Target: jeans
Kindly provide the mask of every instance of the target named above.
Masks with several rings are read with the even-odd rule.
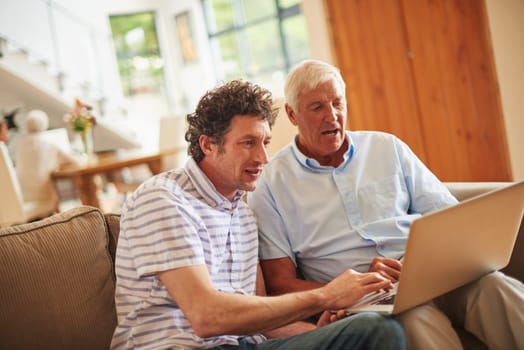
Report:
[[[278,349],[323,350],[354,349],[364,349],[368,350],[377,349],[406,349],[406,344],[403,330],[398,322],[388,317],[385,317],[375,313],[360,313],[309,332],[282,339],[271,339],[259,344],[251,344],[240,338],[239,346],[228,345],[224,345],[212,348],[214,350],[274,350]]]

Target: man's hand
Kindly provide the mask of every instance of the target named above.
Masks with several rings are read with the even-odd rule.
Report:
[[[321,315],[317,322],[316,327],[318,328],[329,324],[339,320],[346,317],[346,314],[344,310],[335,310],[333,311],[329,310],[325,310]]]
[[[384,289],[388,290],[394,287],[390,280],[377,273],[360,273],[350,269],[348,269],[324,286],[322,289],[325,294],[326,300],[326,305],[325,309],[332,310],[342,309],[348,306],[352,305],[364,296],[370,293]]]
[[[398,281],[400,277],[401,267],[402,269],[402,263],[398,260],[389,258],[379,257],[375,257],[372,261],[371,266],[370,264],[369,272],[376,272],[388,279],[394,283]]]

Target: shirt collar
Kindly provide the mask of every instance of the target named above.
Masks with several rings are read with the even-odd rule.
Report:
[[[316,159],[308,157],[302,153],[299,149],[297,144],[298,140],[298,135],[296,135],[292,143],[291,143],[293,154],[300,164],[309,169],[313,171],[322,172],[327,172],[336,169],[332,166],[326,166],[320,165]],[[348,131],[345,131],[346,138],[349,142],[348,150],[343,155],[344,160],[337,168],[343,168],[349,163],[352,158],[354,151],[354,145]]]
[[[218,207],[228,209],[235,209],[246,192],[239,189],[236,193],[231,202],[227,198],[217,191],[214,185],[200,168],[196,162],[192,157],[189,157],[184,167],[187,174],[194,186],[196,190],[202,197],[205,202],[212,207]]]

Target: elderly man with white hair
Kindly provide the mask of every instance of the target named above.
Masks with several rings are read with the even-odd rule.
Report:
[[[68,163],[77,163],[78,161],[74,156],[65,152],[42,135],[42,131],[47,130],[49,122],[47,114],[43,111],[39,110],[32,110],[26,114],[22,127],[26,132],[17,139],[15,153],[15,158],[16,172],[20,183],[24,201],[37,201],[50,206],[50,214],[58,210],[59,199],[50,176],[51,172],[57,169],[60,165]]]

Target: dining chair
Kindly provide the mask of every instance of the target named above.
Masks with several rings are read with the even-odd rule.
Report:
[[[163,151],[171,149],[177,149],[177,152],[163,157],[162,164],[162,171],[166,171],[178,167],[183,166],[187,158],[187,144],[185,140],[186,121],[184,117],[173,115],[164,115],[159,120],[159,142],[158,147],[159,151]]]
[[[8,153],[5,143],[0,142],[0,227],[23,223],[48,216],[56,211],[56,204],[48,202],[28,201],[23,200],[21,189],[12,161]]]

